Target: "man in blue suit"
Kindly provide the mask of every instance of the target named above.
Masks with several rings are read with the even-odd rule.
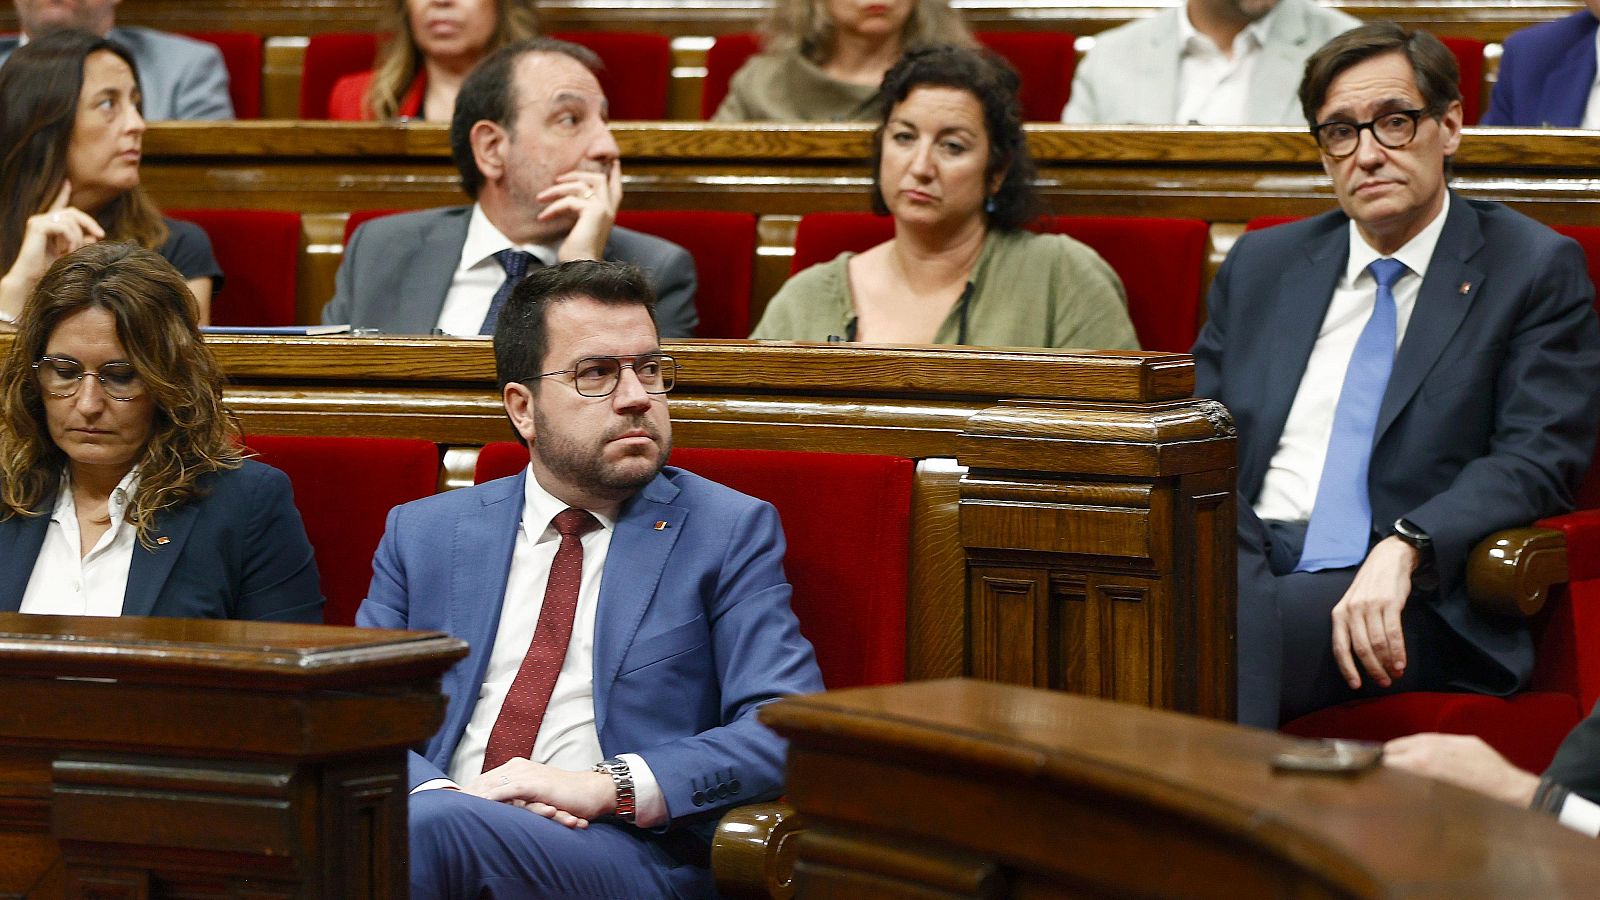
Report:
[[[1198,395],[1220,399],[1232,412],[1239,431],[1239,719],[1263,727],[1357,696],[1405,690],[1455,690],[1509,694],[1531,675],[1534,647],[1522,622],[1493,619],[1469,607],[1464,579],[1466,554],[1491,531],[1567,510],[1590,459],[1599,409],[1600,339],[1582,253],[1574,242],[1497,204],[1456,198],[1446,187],[1446,164],[1461,142],[1462,115],[1454,59],[1433,36],[1376,22],[1335,37],[1309,60],[1300,97],[1341,210],[1242,237],[1212,284],[1209,320],[1195,346]]]
[[[1514,33],[1506,41],[1489,109],[1481,119],[1482,125],[1600,128],[1600,91],[1597,87],[1597,31],[1600,27],[1600,0],[1585,0],[1588,8],[1558,20],[1543,23]]]
[[[495,330],[496,362],[507,416],[530,452],[530,467],[517,476],[420,500],[394,509],[375,560],[373,584],[356,620],[361,626],[440,630],[468,641],[472,653],[445,675],[446,720],[423,751],[410,757],[412,898],[705,896],[713,891],[707,861],[710,831],[727,807],[776,796],[781,791],[785,744],[756,720],[756,709],[779,696],[821,690],[820,672],[790,608],[781,527],[772,506],[665,464],[672,442],[665,394],[673,384],[677,364],[660,352],[649,285],[640,270],[625,263],[575,261],[537,270],[514,289]]]

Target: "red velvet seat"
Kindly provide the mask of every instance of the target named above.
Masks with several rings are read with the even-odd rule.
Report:
[[[439,452],[434,442],[414,439],[297,437],[257,435],[246,440],[260,460],[284,471],[292,482],[295,500],[317,559],[325,601],[324,620],[327,624],[352,625],[359,603],[365,598],[372,576],[372,560],[384,530],[387,514],[394,506],[434,493],[438,484]]]
[[[794,589],[793,606],[805,635],[813,643],[828,688],[900,682],[905,678],[905,625],[912,461],[895,457],[779,451],[682,448],[673,451],[671,463],[772,503],[779,512],[789,544],[784,567]],[[528,464],[528,451],[514,442],[487,445],[480,454],[474,479],[479,482],[513,474]]]
[[[1482,108],[1485,63],[1484,56],[1485,42],[1476,38],[1451,36],[1441,36],[1440,40],[1456,59],[1459,71],[1458,85],[1462,96],[1464,125],[1475,126],[1479,121]]]
[[[612,120],[656,120],[665,118],[671,69],[670,38],[660,34],[625,32],[577,32],[551,35],[587,47],[599,56],[604,66],[598,78],[608,100]],[[307,46],[302,71],[300,110],[302,119],[327,119],[330,92],[340,77],[373,68],[380,36],[369,33],[327,33],[311,36]]]
[[[750,332],[749,306],[752,287],[756,242],[756,218],[753,214],[715,211],[624,211],[619,212],[616,221],[618,225],[663,238],[683,246],[694,258],[699,282],[695,302],[700,321],[695,333],[702,338],[745,338]],[[350,213],[345,228],[345,243],[360,225],[372,219],[396,213],[401,210],[360,210]]]
[[[186,36],[216,45],[220,50],[229,78],[229,92],[236,119],[255,119],[260,117],[262,93],[263,51],[262,36],[252,32],[223,31],[219,32],[190,32]]]
[[[235,326],[279,326],[296,324],[297,271],[302,239],[301,215],[294,212],[255,210],[199,209],[191,210],[166,210],[165,215],[197,224],[210,236],[216,258],[225,276],[224,290],[211,299],[211,324]]]
[[[1116,270],[1128,294],[1129,312],[1142,348],[1187,353],[1197,334],[1208,233],[1207,223],[1198,220],[1145,217],[1088,217],[1058,216],[1043,221],[1041,230],[1069,235],[1093,248]],[[863,213],[843,212],[807,214],[797,227],[791,273],[830,259],[847,250],[862,251],[893,236],[893,219]]]
[[[1062,32],[982,32],[975,35],[979,42],[1007,60],[1018,71],[1022,81],[1020,96],[1025,120],[1059,122],[1069,96],[1076,63],[1075,36]],[[760,50],[762,39],[755,33],[736,33],[717,36],[707,53],[700,116],[709,120],[726,96],[731,78],[746,61]]]

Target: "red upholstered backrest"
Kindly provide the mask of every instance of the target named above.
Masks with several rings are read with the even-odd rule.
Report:
[[[711,211],[624,211],[618,213],[616,224],[671,241],[684,247],[694,257],[698,282],[695,304],[699,317],[697,337],[745,339],[750,331],[750,304],[757,237],[757,220],[753,214]]]
[[[553,37],[583,45],[600,56],[603,66],[598,78],[608,101],[610,118],[614,120],[660,120],[666,118],[669,82],[672,67],[670,40],[665,34],[615,31],[584,31],[553,34]]]
[[[343,76],[372,69],[377,52],[378,36],[371,33],[325,33],[312,35],[309,39],[303,60],[300,99],[300,118],[316,120],[327,119],[329,98],[334,84]]]
[[[1554,230],[1577,241],[1585,253],[1588,273],[1596,291],[1595,307],[1600,311],[1600,226],[1555,225]],[[1580,510],[1591,509],[1600,509],[1600,446],[1596,447],[1595,460],[1591,465],[1587,476],[1576,497],[1576,508]],[[1595,588],[1600,593],[1600,585]]]
[[[1143,348],[1187,353],[1197,333],[1208,228],[1205,221],[1148,217],[1083,217],[1061,216],[1045,220],[1042,230],[1068,235],[1090,246],[1108,262],[1121,278],[1129,298],[1129,313]],[[831,259],[846,250],[862,251],[894,236],[893,219],[854,211],[806,214],[797,226],[791,272]]]
[[[1469,37],[1441,36],[1440,40],[1456,59],[1459,71],[1459,86],[1462,96],[1464,125],[1475,126],[1480,118],[1484,79],[1484,41]]]
[[[1300,220],[1301,216],[1258,216],[1247,221],[1245,228],[1246,232],[1259,230]]]
[[[215,256],[225,276],[224,290],[211,299],[211,323],[215,325],[244,326],[279,326],[296,324],[297,268],[301,245],[301,214],[281,211],[208,209],[204,210],[166,210],[167,216],[196,223],[210,236]]]
[[[734,33],[716,36],[706,55],[706,74],[702,84],[701,118],[707,120],[712,117],[728,93],[731,78],[746,61],[761,49],[761,37],[754,33]]]
[[[186,36],[216,45],[220,50],[229,78],[229,92],[236,119],[255,119],[260,117],[262,91],[263,49],[261,36],[251,32],[226,31],[222,32],[190,32]]]
[[[671,463],[774,504],[780,514],[789,546],[784,567],[794,590],[793,606],[805,635],[813,643],[828,688],[899,682],[905,678],[905,613],[913,462],[897,457],[779,451],[682,448],[673,451]],[[480,455],[475,478],[478,482],[513,474],[528,463],[527,451],[516,443],[489,444]]]
[[[384,530],[387,514],[394,506],[434,493],[438,484],[439,450],[433,442],[417,439],[296,437],[258,435],[247,439],[248,446],[259,455],[260,460],[285,472],[293,484],[295,500],[317,559],[325,601],[324,619],[327,624],[353,625],[356,609],[365,597],[372,577],[372,560]]]
[[[370,220],[408,211],[401,209],[370,209],[368,210],[356,210],[349,213],[344,231],[344,241],[347,245],[351,237],[359,226]]]
[[[1059,122],[1069,97],[1076,63],[1075,36],[1069,33],[1056,31],[1017,31],[1013,32],[979,32],[974,35],[980,43],[1005,59],[1017,70],[1021,79],[1020,100],[1025,120]]]

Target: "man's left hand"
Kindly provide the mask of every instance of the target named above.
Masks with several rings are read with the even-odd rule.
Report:
[[[1513,765],[1477,736],[1430,733],[1422,733],[1392,740],[1384,745],[1384,763],[1389,766],[1454,784],[1523,808],[1529,808],[1539,784],[1539,777]]]
[[[466,792],[486,799],[513,804],[572,828],[586,828],[591,821],[615,812],[617,800],[614,780],[608,775],[592,771],[576,772],[552,767],[523,758],[517,758],[482,774],[465,788]]]
[[[1340,670],[1351,690],[1360,689],[1361,679],[1356,661],[1380,686],[1387,687],[1405,672],[1406,650],[1401,622],[1401,613],[1411,592],[1411,577],[1420,562],[1418,550],[1393,535],[1373,546],[1344,595],[1332,610],[1332,648]]]
[[[558,176],[553,184],[537,195],[536,200],[544,207],[537,218],[545,222],[564,216],[574,216],[574,224],[557,250],[558,261],[564,262],[583,259],[602,260],[622,197],[622,185],[619,160],[612,160],[603,172],[577,170]]]

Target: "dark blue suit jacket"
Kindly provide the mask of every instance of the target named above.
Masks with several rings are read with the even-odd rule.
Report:
[[[1373,517],[1369,544],[1390,535],[1394,520],[1404,517],[1432,536],[1440,579],[1440,612],[1452,627],[1506,670],[1504,681],[1462,688],[1504,694],[1524,684],[1532,671],[1533,645],[1522,623],[1491,621],[1469,609],[1463,579],[1469,550],[1490,532],[1568,510],[1592,456],[1600,405],[1600,332],[1582,251],[1575,242],[1501,205],[1450,196],[1450,211],[1423,283],[1380,408],[1368,481]],[[1239,501],[1255,503],[1348,253],[1348,218],[1336,211],[1307,220],[1247,234],[1232,249],[1212,285],[1209,319],[1196,344],[1196,394],[1224,402],[1237,422]]]
[[[1482,125],[1577,127],[1581,122],[1596,73],[1596,33],[1600,21],[1586,10],[1558,20],[1544,23],[1516,32],[1505,41],[1497,82],[1493,90],[1490,107],[1480,120]]]
[[[159,515],[151,538],[154,549],[135,543],[123,607],[123,615],[192,618],[218,618],[321,623],[323,603],[315,561],[286,476],[272,467],[247,459],[240,468],[203,475],[199,483],[205,495]],[[18,611],[50,521],[47,515],[0,520],[0,611]],[[54,495],[42,502],[46,514],[54,505]]]
[[[595,625],[593,691],[596,727],[604,754],[635,753],[645,760],[660,785],[672,820],[710,828],[723,808],[776,796],[782,790],[785,743],[754,717],[759,706],[783,695],[819,691],[823,687],[811,646],[799,632],[782,566],[785,545],[776,511],[769,505],[682,470],[669,467],[621,507],[605,565]],[[375,559],[372,587],[356,618],[358,626],[439,630],[468,641],[472,652],[445,674],[442,687],[449,700],[445,721],[420,755],[411,754],[411,786],[444,775],[472,713],[492,650],[524,500],[523,474],[418,500],[393,509]],[[696,792],[726,784],[729,795],[696,802]]]

